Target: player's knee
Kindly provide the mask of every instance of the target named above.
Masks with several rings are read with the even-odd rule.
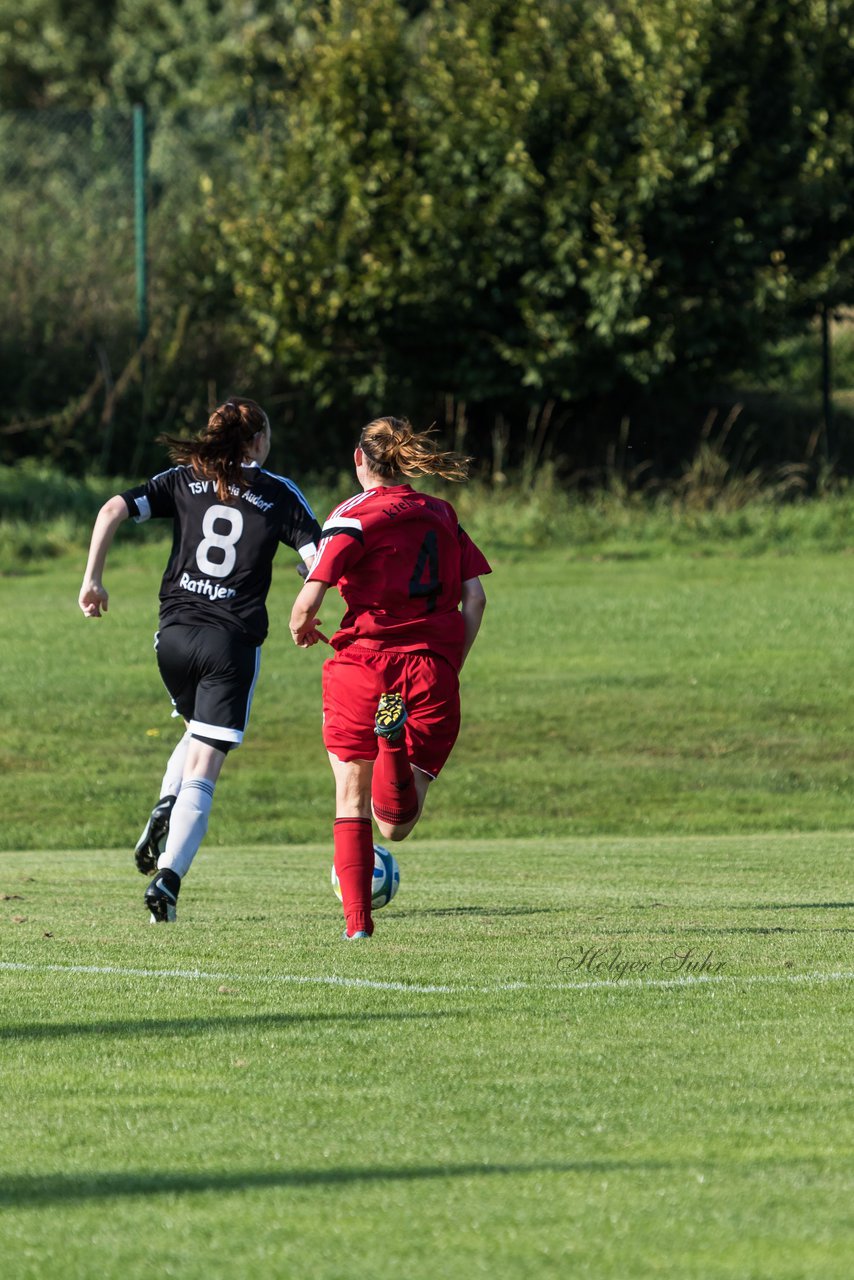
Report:
[[[403,840],[409,835],[416,825],[418,820],[417,817],[406,823],[398,824],[393,824],[377,819],[375,814],[374,817],[382,837],[392,843],[399,842]]]

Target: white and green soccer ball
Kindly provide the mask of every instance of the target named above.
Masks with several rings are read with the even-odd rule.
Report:
[[[383,846],[374,844],[374,862],[372,892],[372,909],[376,910],[388,904],[396,894],[400,883],[400,869],[394,856]],[[336,896],[341,900],[342,894],[338,878],[333,864],[331,875],[331,883]]]

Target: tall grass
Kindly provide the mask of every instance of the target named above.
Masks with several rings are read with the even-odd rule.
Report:
[[[744,555],[812,549],[837,552],[854,546],[854,494],[845,486],[817,497],[799,492],[797,471],[761,479],[744,475],[722,476],[717,458],[695,461],[693,473],[666,487],[638,489],[613,481],[586,492],[564,490],[547,472],[528,488],[511,485],[498,489],[475,484],[456,495],[456,507],[466,528],[484,546],[508,551],[563,546],[576,558],[630,559],[663,556],[683,552],[700,556],[722,550]]]
[[[25,460],[14,467],[0,465],[0,574],[9,575],[26,572],[36,563],[56,557],[71,549],[82,549],[86,547],[97,511],[106,499],[139,483],[139,478],[92,476],[81,478],[67,475],[55,467],[31,460]],[[117,540],[167,540],[169,531],[163,522],[155,521],[135,529],[119,528]],[[318,512],[325,512],[327,504],[331,505],[335,495],[319,487],[307,491]]]
[[[768,473],[734,469],[717,442],[704,441],[680,477],[666,484],[642,483],[642,478],[611,470],[595,488],[568,488],[550,467],[542,467],[530,482],[514,477],[499,485],[482,480],[436,489],[453,502],[467,531],[486,547],[506,553],[560,545],[577,558],[631,559],[656,557],[682,552],[701,555],[724,549],[738,556],[809,549],[839,551],[854,547],[854,493],[847,483],[822,484],[820,494],[806,492],[805,468],[795,465]],[[105,498],[133,484],[128,479],[103,477],[73,478],[42,464],[24,463],[15,468],[0,467],[0,574],[24,573],[38,562],[86,545],[96,512]],[[342,475],[337,483],[301,478],[300,483],[320,519],[355,487],[353,478]],[[167,530],[161,521],[139,530],[119,530],[119,537],[166,539]]]
[[[75,478],[43,463],[26,460],[14,467],[0,466],[0,573],[8,574],[25,571],[32,563],[59,555],[71,547],[84,544],[99,506],[119,489],[129,487],[129,483],[116,478]]]

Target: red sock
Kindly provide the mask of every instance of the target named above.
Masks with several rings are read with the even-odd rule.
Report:
[[[418,810],[418,801],[412,769],[409,760],[405,738],[402,734],[396,741],[391,742],[381,736],[378,740],[378,754],[372,774],[372,802],[375,815],[387,823],[402,825],[416,817]]]
[[[371,905],[374,859],[371,819],[358,818],[337,818],[334,822],[334,865],[341,888],[347,931],[350,935],[362,929],[372,935]]]

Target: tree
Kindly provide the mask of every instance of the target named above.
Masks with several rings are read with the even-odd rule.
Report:
[[[111,69],[108,43],[103,37],[109,32],[117,0],[31,0],[23,7],[18,0],[0,0],[0,106],[7,108],[41,108],[52,106],[77,109],[91,105],[98,97]]]
[[[330,405],[348,421],[392,404],[428,415],[446,398],[468,405],[481,450],[499,416],[514,423],[510,453],[526,447],[519,425],[550,404],[572,409],[579,421],[605,420],[605,440],[577,433],[571,444],[600,459],[622,413],[663,390],[697,395],[759,357],[770,340],[804,325],[818,306],[852,299],[854,214],[849,195],[854,177],[854,0],[423,0],[290,0],[115,0],[102,47],[89,51],[76,38],[91,7],[34,0],[11,55],[15,10],[0,0],[0,47],[16,101],[106,101],[126,108],[143,96],[149,108],[157,313],[192,316],[183,374],[171,339],[163,368],[173,384],[168,404],[185,403],[185,381],[195,378],[194,405],[208,378],[251,383],[327,430]],[[669,429],[655,426],[648,439],[656,450]]]

